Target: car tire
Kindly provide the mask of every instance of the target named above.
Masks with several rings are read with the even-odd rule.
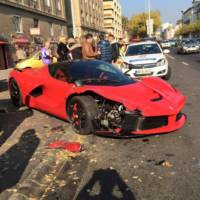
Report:
[[[98,108],[94,98],[90,96],[74,96],[69,102],[67,106],[67,113],[69,117],[69,119],[72,124],[72,126],[76,133],[83,135],[87,135],[93,133],[95,130],[94,124],[93,120],[94,120],[98,113]]]
[[[22,95],[20,89],[16,80],[15,79],[11,79],[9,83],[10,93],[10,97],[12,102],[16,107],[20,107],[23,106]]]
[[[165,80],[169,80],[171,77],[172,72],[171,67],[168,67],[168,71],[166,75],[163,77]]]

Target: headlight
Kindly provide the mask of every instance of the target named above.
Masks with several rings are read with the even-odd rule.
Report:
[[[186,50],[189,48],[185,46],[184,45],[183,49]]]
[[[162,59],[157,62],[157,67],[158,67],[162,66],[166,64],[166,60],[164,59]]]

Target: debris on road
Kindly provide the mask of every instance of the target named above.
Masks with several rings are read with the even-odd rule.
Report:
[[[169,161],[163,160],[157,161],[154,159],[148,159],[150,160],[146,160],[148,161],[146,162],[153,163],[157,166],[161,166],[170,168],[173,167],[173,163],[172,165]]]
[[[53,142],[48,145],[48,148],[53,149],[62,149],[70,151],[76,153],[76,152],[80,152],[82,149],[82,145],[80,143],[76,142],[69,142],[62,140],[57,140]]]
[[[151,140],[147,139],[144,139],[141,141],[145,142],[149,142]]]
[[[167,167],[171,168],[169,167],[173,167],[173,166],[170,162],[167,161],[163,163],[163,166]]]

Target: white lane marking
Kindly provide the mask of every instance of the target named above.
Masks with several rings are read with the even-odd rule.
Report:
[[[173,60],[175,60],[175,57],[168,55],[166,56],[170,58]]]
[[[187,66],[189,66],[189,64],[185,62],[183,62],[181,63]]]

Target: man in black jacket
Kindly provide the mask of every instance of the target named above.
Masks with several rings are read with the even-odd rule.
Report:
[[[112,61],[112,49],[110,44],[108,40],[105,40],[105,39],[104,35],[100,35],[99,37],[100,41],[98,43],[98,50],[102,53],[99,55],[99,59],[106,62],[111,63]]]
[[[57,48],[57,53],[59,56],[58,61],[60,62],[69,60],[68,59],[69,49],[67,48],[66,39],[64,36],[61,36],[59,40],[58,49]]]
[[[112,53],[112,62],[115,63],[119,57],[120,55],[119,49],[120,47],[119,43],[116,41],[114,35],[110,34],[109,33],[108,39],[111,45]]]

